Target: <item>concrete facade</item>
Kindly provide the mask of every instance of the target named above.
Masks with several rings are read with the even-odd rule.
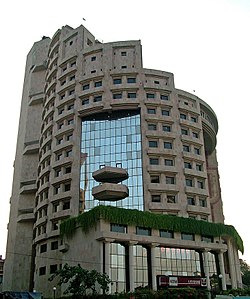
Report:
[[[126,237],[110,232],[110,224],[100,222],[92,233],[84,236],[79,230],[71,240],[61,240],[59,229],[60,222],[69,217],[79,215],[84,209],[80,184],[80,170],[83,158],[81,154],[82,122],[89,117],[94,117],[103,113],[110,114],[125,111],[137,111],[140,116],[141,154],[143,185],[143,210],[155,213],[168,214],[224,224],[224,219],[216,154],[216,137],[218,126],[216,115],[208,104],[194,95],[175,88],[173,73],[143,68],[141,46],[140,41],[127,41],[101,44],[83,25],[75,29],[66,26],[56,32],[52,39],[46,37],[34,44],[27,58],[15,162],[14,173],[4,277],[4,290],[22,291],[35,289],[42,292],[47,297],[51,296],[53,282],[48,282],[48,278],[53,271],[68,261],[84,262],[86,255],[90,256],[91,266],[100,271],[110,271],[107,265],[102,269],[102,245],[114,242],[132,242],[131,244],[146,244],[185,248],[198,248],[204,251],[209,249],[218,253],[224,286],[241,287],[241,279],[238,269],[239,265],[236,245],[229,239],[219,239],[208,245],[200,241],[196,242],[180,240],[178,233],[173,240],[164,241],[154,232],[152,236],[141,239],[134,233],[135,227],[128,227],[129,233]],[[225,271],[223,254],[226,253],[230,269]],[[130,289],[134,289],[133,279],[130,279]],[[151,285],[155,287],[154,276]],[[59,287],[56,295],[61,295]]]

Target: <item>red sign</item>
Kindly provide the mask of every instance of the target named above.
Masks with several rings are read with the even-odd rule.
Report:
[[[158,285],[160,288],[169,287],[205,287],[207,286],[206,282],[206,278],[199,277],[193,276],[172,276],[158,275],[157,278]]]

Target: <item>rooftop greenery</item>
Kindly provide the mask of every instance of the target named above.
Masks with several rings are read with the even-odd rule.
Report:
[[[201,220],[196,220],[194,219],[162,214],[156,214],[146,211],[133,210],[101,205],[94,208],[87,212],[85,212],[76,217],[69,218],[61,223],[60,230],[61,235],[72,236],[77,227],[81,227],[84,232],[88,232],[91,228],[95,226],[98,220],[102,219],[111,223],[138,226],[147,228],[171,230],[175,232],[190,233],[207,236],[216,237],[221,237],[225,236],[230,237],[235,241],[239,250],[243,253],[244,251],[243,241],[234,227],[230,225],[226,225],[219,223],[214,223]]]

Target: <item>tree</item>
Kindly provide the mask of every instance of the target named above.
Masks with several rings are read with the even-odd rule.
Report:
[[[240,260],[240,266],[242,274],[242,280],[243,284],[249,287],[250,287],[250,267],[246,262],[241,259]]]
[[[58,285],[69,284],[64,292],[65,295],[70,293],[74,296],[81,296],[85,295],[88,289],[92,291],[92,295],[96,294],[96,283],[98,283],[104,294],[110,289],[108,285],[111,281],[106,273],[100,273],[95,270],[91,270],[83,269],[78,263],[78,266],[70,266],[66,263],[61,270],[57,270],[49,279],[51,282],[55,277],[59,276],[59,280]]]

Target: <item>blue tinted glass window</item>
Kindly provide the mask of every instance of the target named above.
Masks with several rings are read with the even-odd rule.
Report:
[[[109,205],[126,208],[131,208],[143,210],[142,162],[141,155],[140,115],[138,111],[132,113],[128,112],[119,112],[111,114],[105,114],[95,115],[93,118],[83,119],[82,124],[81,151],[81,159],[80,204],[86,211],[100,204]],[[92,193],[92,188],[100,184],[92,178],[92,173],[105,165],[115,167],[121,167],[127,170],[130,177],[121,183],[128,186],[130,196],[122,200],[114,201],[99,201],[93,198]]]

